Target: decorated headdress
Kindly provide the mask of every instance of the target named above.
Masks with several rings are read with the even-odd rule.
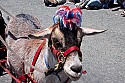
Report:
[[[54,23],[57,23],[60,19],[65,18],[69,17],[68,16],[68,12],[69,14],[70,8],[67,6],[61,6],[61,8],[60,6],[56,12],[55,16],[53,18]]]
[[[57,23],[59,21],[61,28],[65,29],[63,28],[69,28],[71,31],[73,27],[73,23],[74,24],[79,27],[81,26],[82,18],[82,12],[80,8],[73,8],[71,11],[70,8],[67,6],[61,6],[57,11],[55,16],[53,18],[54,23]]]

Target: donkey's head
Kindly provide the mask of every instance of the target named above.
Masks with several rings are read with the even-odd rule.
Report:
[[[82,54],[80,50],[81,41],[83,36],[82,30],[76,26],[73,27],[77,29],[70,30],[69,28],[65,28],[62,30],[59,26],[59,24],[57,24],[55,29],[52,31],[50,39],[51,45],[51,49],[52,51],[55,55],[59,63],[62,64],[65,72],[70,78],[70,79],[75,80],[77,80],[79,77],[80,79],[80,77],[82,73],[81,70],[82,72],[82,62],[81,64],[82,58]]]
[[[82,38],[84,34],[82,33],[82,29],[78,28],[81,26],[81,19],[82,11],[78,8],[73,8],[71,11],[70,8],[67,6],[63,6],[61,7],[60,7],[56,13],[56,14],[53,19],[55,24],[56,23],[59,24],[58,28],[55,28],[54,31],[53,31],[51,36],[52,44],[56,50],[60,51],[62,53],[59,53],[58,57],[58,61],[62,61],[64,62],[64,66],[63,66],[65,73],[71,78],[69,79],[75,80],[79,79],[82,73],[82,62],[81,64],[82,59],[82,55],[80,50],[80,46],[81,44]]]
[[[82,13],[80,9],[78,8],[73,8],[71,11],[70,8],[67,6],[63,6],[61,7],[60,7],[56,13],[56,14],[53,19],[55,24],[51,27],[47,29],[46,29],[41,32],[31,35],[29,36],[31,37],[35,37],[39,38],[44,37],[48,37],[49,39],[50,47],[52,52],[55,56],[59,64],[58,68],[59,67],[60,67],[64,69],[64,71],[70,79],[74,81],[79,79],[82,73],[82,54],[80,50],[80,46],[82,41],[82,38],[84,34],[89,34],[97,32],[102,32],[105,30],[99,30],[84,28],[80,28],[81,24],[81,17]]]

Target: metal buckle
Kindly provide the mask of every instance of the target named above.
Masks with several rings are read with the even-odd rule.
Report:
[[[66,58],[63,53],[65,52],[60,52],[59,57],[58,55],[58,60],[60,60],[59,63],[65,63]]]
[[[63,65],[65,62],[66,58],[63,53],[65,52],[60,52],[60,54],[58,56],[59,63],[55,65],[55,70],[61,69]]]

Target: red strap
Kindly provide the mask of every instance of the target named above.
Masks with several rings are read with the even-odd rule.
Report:
[[[43,46],[45,43],[45,38],[44,40],[39,47],[35,54],[34,58],[32,62],[32,65],[35,66],[37,60],[41,51]],[[30,72],[33,72],[35,70],[32,68],[30,68]]]
[[[17,78],[19,79],[27,82],[26,79],[29,79],[32,83],[36,83],[36,81],[32,79],[33,78],[29,75],[31,74],[25,74],[24,67],[24,63],[23,66],[22,75]],[[36,52],[32,62],[32,64],[34,67],[38,58],[42,48],[45,43],[45,38],[44,40],[41,44]],[[32,68],[30,68],[30,72],[33,72],[35,70]]]
[[[38,83],[33,79],[32,78],[30,75],[30,74],[27,74],[27,79],[28,77],[31,82],[32,83]]]
[[[57,51],[53,45],[51,48],[51,50],[56,56],[57,58],[60,53],[58,50]]]
[[[24,81],[26,81],[27,77],[26,79],[26,75],[22,75],[18,77],[19,80]],[[25,83],[26,82],[24,82],[24,83]]]
[[[4,63],[8,60],[3,59],[1,61],[0,59],[0,63]]]
[[[6,47],[0,47],[0,53],[2,51],[6,51]]]
[[[86,70],[82,70],[82,73],[85,74],[88,72]]]
[[[80,50],[77,46],[73,46],[69,48],[63,53],[64,57],[65,57],[70,53],[73,51],[77,51],[81,54],[79,54],[81,58],[82,56],[82,54]],[[60,51],[56,50],[54,46],[53,47],[52,45],[51,50],[56,56],[58,59],[58,55],[60,54]],[[60,61],[59,59],[58,61]]]
[[[64,55],[65,57],[70,53],[73,51],[77,51],[81,54],[79,55],[82,56],[82,54],[80,50],[77,46],[73,46],[69,48],[64,52]]]
[[[17,79],[23,80],[21,81],[24,81],[24,83],[28,83],[26,79],[28,79],[28,81],[31,81],[33,83],[38,83],[29,75],[31,74],[26,74],[21,76]]]
[[[17,78],[23,81],[27,81],[25,80],[27,79],[26,76],[24,69],[24,65],[25,66],[23,62],[22,65],[22,75]],[[24,82],[24,83],[25,83],[26,82]]]
[[[5,68],[1,63],[0,66],[13,78],[17,83],[21,83],[21,81],[11,74],[9,70]]]

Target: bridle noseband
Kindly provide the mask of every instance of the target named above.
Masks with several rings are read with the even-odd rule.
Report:
[[[69,47],[66,51],[62,52],[63,51],[58,51],[53,45],[51,48],[52,53],[54,53],[55,54],[58,61],[58,62],[62,61],[61,57],[62,58],[66,59],[69,54],[74,51],[78,51],[80,59],[82,56],[82,54],[80,50],[77,46],[73,46]],[[65,61],[64,59],[63,61]]]

